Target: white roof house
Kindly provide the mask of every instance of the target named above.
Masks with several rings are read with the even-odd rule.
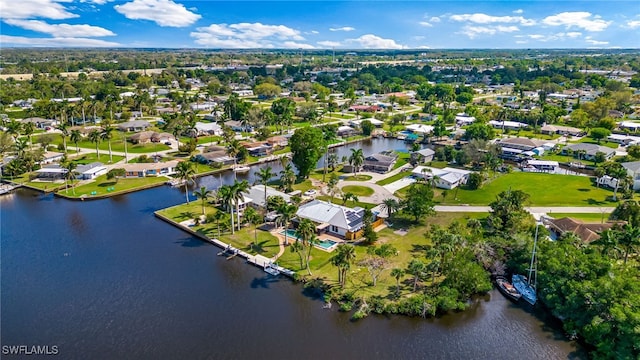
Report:
[[[514,130],[528,127],[528,124],[518,122],[510,121],[504,121],[492,120],[488,122],[492,127],[497,128],[501,128],[512,129]]]
[[[621,129],[629,129],[635,131],[637,131],[639,128],[640,130],[640,124],[639,122],[627,121],[623,121],[618,123],[618,127]]]
[[[434,128],[434,127],[430,125],[416,124],[411,124],[404,127],[408,130],[414,132],[412,133],[420,134],[424,134],[433,132]]]
[[[460,126],[468,125],[476,121],[476,118],[465,113],[458,113],[455,118],[456,123]]]
[[[216,123],[210,123],[196,122],[195,127],[196,130],[199,136],[200,135],[205,134],[222,135],[223,131],[221,127],[221,126]]]
[[[370,121],[372,125],[377,126],[375,127],[380,127],[384,125],[384,122],[380,120],[373,118],[369,118],[367,119],[351,120],[349,123],[349,125],[356,126],[360,126],[363,121],[366,120]]]
[[[417,166],[412,172],[412,176],[430,180],[435,177],[436,183],[435,182],[436,187],[446,189],[452,189],[467,182],[469,175],[473,172],[466,170],[447,167],[441,169],[424,166]]]
[[[356,207],[352,209],[347,207],[319,200],[314,200],[300,206],[296,214],[298,218],[308,219],[318,224],[317,228],[340,236],[344,236],[348,233],[358,232],[363,226],[364,209]]]
[[[253,204],[259,207],[266,208],[265,197],[264,199],[265,190],[265,186],[260,184],[252,186],[246,193],[242,194],[247,196],[244,198],[250,198]],[[277,190],[271,187],[267,186],[266,188],[267,192],[267,198],[274,196],[279,196],[283,198],[286,203],[291,203],[291,196],[287,194]]]

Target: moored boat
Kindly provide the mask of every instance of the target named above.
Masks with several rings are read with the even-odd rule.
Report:
[[[238,165],[240,166],[237,166],[233,167],[233,171],[237,173],[245,173],[250,171],[250,167],[246,166]]]
[[[526,277],[515,273],[512,277],[512,283],[515,288],[521,295],[524,300],[531,305],[533,305],[536,303],[537,299],[536,291],[534,287],[530,285]]]
[[[514,301],[518,301],[522,296],[522,295],[505,277],[499,276],[496,279],[496,283],[499,291],[506,297]]]

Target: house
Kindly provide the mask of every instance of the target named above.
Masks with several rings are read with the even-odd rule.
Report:
[[[476,121],[476,118],[465,113],[458,113],[455,118],[455,123],[456,121],[457,126],[464,126],[469,125]]]
[[[246,197],[252,199],[251,205],[257,208],[266,209],[265,196],[265,186],[261,184],[252,186],[247,192],[243,193]],[[291,203],[291,196],[287,194],[277,190],[269,186],[266,186],[266,190],[267,198],[274,196],[278,196],[283,198],[286,203]]]
[[[76,175],[77,173],[77,178],[81,180],[91,180],[101,175],[106,174],[108,170],[102,163],[98,162],[88,164],[84,165],[79,165],[75,170]]]
[[[56,162],[58,162],[63,159],[64,155],[63,153],[53,152],[48,151],[44,152],[43,157],[39,164],[50,164]]]
[[[526,162],[522,169],[523,171],[534,172],[549,172],[553,173],[559,168],[559,164],[557,161],[553,161],[537,160],[531,159],[526,161]]]
[[[155,133],[154,131],[143,131],[132,135],[127,139],[129,140],[134,144],[147,144],[151,142],[152,138]]]
[[[237,95],[240,97],[249,97],[254,96],[254,94],[253,90],[235,90],[231,92]]]
[[[524,151],[531,151],[536,148],[542,146],[543,144],[542,142],[530,139],[524,138],[504,138],[499,141],[498,144],[500,147],[507,148],[516,149]]]
[[[618,123],[618,128],[621,130],[628,130],[630,131],[637,132],[639,128],[640,130],[640,123],[631,121],[623,121]]]
[[[144,120],[131,120],[133,121],[128,121],[117,125],[118,129],[125,132],[132,132],[143,131],[150,127],[151,126],[149,122]]]
[[[256,142],[254,143],[243,143],[242,146],[246,148],[251,156],[253,156],[257,157],[270,155],[273,151],[273,147],[265,142]]]
[[[342,237],[348,240],[356,239],[360,237],[364,226],[364,217],[365,209],[357,207],[351,208],[319,200],[314,200],[300,206],[296,214],[299,219],[306,219],[310,220],[316,224],[316,231],[319,233],[325,233],[336,236]],[[374,226],[378,225],[378,221],[374,221]]]
[[[337,135],[340,136],[351,136],[355,134],[356,132],[357,131],[353,128],[349,126],[339,126],[337,130]]]
[[[242,122],[233,120],[229,120],[224,123],[224,125],[232,129],[233,131],[238,132],[252,132],[254,128],[249,125],[243,125]]]
[[[589,243],[594,241],[600,238],[600,233],[605,230],[609,229],[618,224],[617,222],[595,223],[585,223],[579,220],[567,217],[557,219],[548,219],[543,221],[550,231],[552,238],[558,238],[568,232],[573,233],[579,237],[583,241]]]
[[[50,128],[58,124],[58,121],[57,121],[53,119],[46,119],[38,117],[29,117],[31,118],[26,118],[22,120],[19,121],[24,124],[29,123],[33,123],[36,128],[39,129],[45,129],[48,127]]]
[[[274,136],[266,139],[266,143],[277,149],[285,148],[288,144],[288,138],[283,136]]]
[[[585,131],[581,129],[572,127],[557,125],[545,125],[540,128],[542,134],[550,135],[557,134],[561,135],[578,136],[582,136],[587,135]]]
[[[384,122],[380,120],[373,118],[366,118],[368,119],[353,120],[349,121],[349,125],[353,127],[360,127],[362,122],[366,120],[370,122],[374,127],[381,128],[384,124]]]
[[[435,179],[435,186],[444,189],[452,189],[466,183],[472,171],[447,167],[441,169],[423,166],[417,166],[412,172],[412,176],[425,179],[430,181]]]
[[[434,150],[427,148],[426,148],[411,153],[411,161],[414,163],[424,163],[431,162],[433,159],[435,152]]]
[[[196,132],[197,136],[201,136],[212,135],[221,136],[223,133],[222,127],[216,123],[212,123],[196,122],[195,127]]]
[[[406,126],[405,125],[406,130],[413,132],[415,134],[422,135],[432,133],[434,129],[434,127],[430,125],[416,124],[411,124]]]
[[[620,164],[627,170],[628,176],[632,177],[633,183],[633,189],[635,190],[639,190],[640,188],[640,161],[636,161],[632,162],[625,162]]]
[[[64,179],[68,171],[60,166],[56,164],[56,165],[45,166],[36,171],[36,177],[41,180],[51,181],[60,180]]]
[[[175,160],[166,162],[150,163],[133,163],[123,164],[121,167],[125,169],[126,172],[125,177],[145,177],[149,176],[170,175],[175,173],[175,168],[179,161]]]
[[[626,146],[640,143],[640,137],[636,136],[632,136],[619,134],[611,134],[611,135],[607,137],[607,141],[617,143],[623,145],[621,146]]]
[[[608,147],[598,145],[594,144],[584,143],[579,143],[566,146],[562,149],[562,154],[567,155],[571,150],[573,157],[581,159],[593,161],[595,158],[597,153],[603,153],[606,161],[610,159],[615,155],[616,151]]]
[[[492,120],[488,122],[493,128],[505,130],[511,130],[515,131],[529,127],[528,126],[528,124],[518,122],[510,121],[504,121]]]
[[[386,151],[379,153],[370,155],[365,158],[363,164],[363,170],[368,171],[379,173],[385,173],[391,170],[396,162],[398,155],[393,151]]]
[[[202,103],[196,103],[190,104],[190,107],[192,111],[210,111],[215,109],[217,105],[217,103],[213,102],[206,102]]]

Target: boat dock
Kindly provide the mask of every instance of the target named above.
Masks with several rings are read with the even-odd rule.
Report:
[[[8,193],[21,186],[20,184],[8,183],[10,184],[3,183],[1,184],[0,185],[0,195],[3,195]]]

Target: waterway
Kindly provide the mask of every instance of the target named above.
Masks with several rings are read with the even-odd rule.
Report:
[[[359,322],[351,322],[348,314],[339,312],[336,307],[324,310],[322,300],[305,294],[301,285],[280,277],[274,278],[238,259],[228,260],[215,255],[219,250],[154,217],[153,211],[183,202],[183,191],[166,186],[102,200],[79,202],[66,200],[24,189],[0,198],[0,258],[1,262],[0,341],[1,345],[56,345],[63,359],[360,359],[553,359],[580,358],[584,356],[579,346],[565,339],[557,325],[525,310],[507,300],[496,291],[475,300],[468,311],[427,320],[400,316],[371,316]]]

